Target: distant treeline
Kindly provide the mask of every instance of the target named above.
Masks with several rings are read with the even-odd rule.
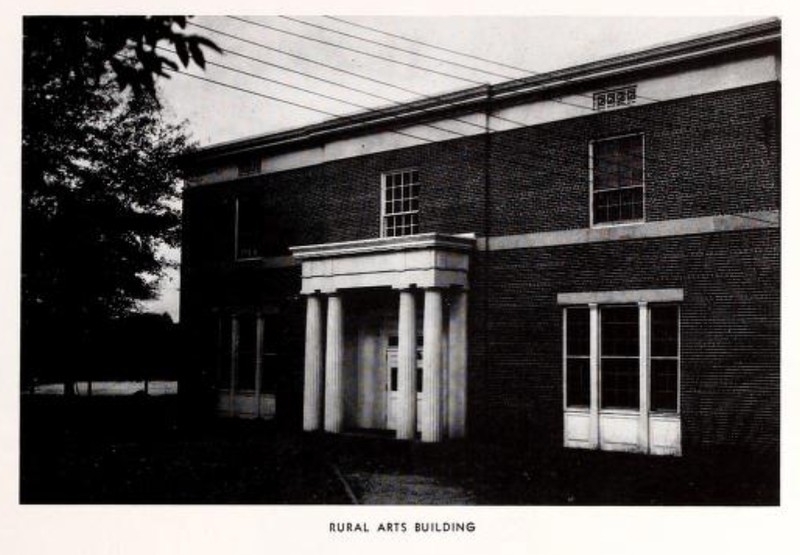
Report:
[[[180,371],[180,353],[182,342],[180,327],[174,323],[168,314],[140,313],[109,321],[105,325],[95,327],[91,332],[82,334],[79,344],[63,341],[71,334],[52,335],[49,342],[50,348],[27,353],[27,364],[23,365],[23,385],[34,383],[95,380],[133,380],[178,379]]]

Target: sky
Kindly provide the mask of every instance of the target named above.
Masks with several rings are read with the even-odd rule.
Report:
[[[159,90],[166,117],[173,122],[183,122],[198,145],[203,146],[293,128],[364,110],[482,84],[498,82],[565,67],[758,20],[764,17],[599,17],[448,16],[406,17],[290,16],[242,16],[222,17],[200,16],[192,19],[187,31],[211,38],[225,51],[222,55],[209,51],[205,71],[193,65],[183,74],[160,80]],[[167,273],[159,298],[143,305],[146,310],[169,313],[177,320],[179,282],[177,269]],[[164,253],[177,261],[179,250]]]

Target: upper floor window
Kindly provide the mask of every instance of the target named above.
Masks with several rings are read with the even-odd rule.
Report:
[[[629,86],[610,90],[597,92],[593,94],[593,106],[594,110],[600,111],[619,107],[628,106],[636,103],[636,86]]]
[[[644,137],[642,133],[594,141],[590,143],[590,167],[592,218],[592,225],[643,221],[644,217]]]
[[[417,170],[404,170],[382,174],[383,199],[382,206],[382,236],[391,237],[415,234],[419,232],[419,197],[420,189],[419,174]]]
[[[236,200],[235,227],[235,249],[236,259],[246,259],[262,257],[264,253],[263,212],[260,196],[252,194],[239,196]]]

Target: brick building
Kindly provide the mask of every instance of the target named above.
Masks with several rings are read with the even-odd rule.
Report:
[[[185,193],[181,318],[193,340],[187,383],[213,391],[218,413],[231,416],[276,418],[299,430],[390,430],[397,438],[436,441],[471,436],[541,445],[678,455],[694,448],[723,446],[775,450],[779,443],[780,215],[780,22],[765,21],[493,86],[474,88],[287,131],[206,147],[191,157],[193,177]]]

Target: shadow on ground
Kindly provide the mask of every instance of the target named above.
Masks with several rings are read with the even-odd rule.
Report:
[[[363,504],[530,505],[773,505],[779,503],[778,460],[775,454],[693,453],[677,458],[558,449],[533,451],[470,441],[452,441],[437,445],[393,441],[389,438],[363,435],[304,434],[282,430],[274,422],[188,418],[175,397],[83,398],[44,397],[23,397],[21,409],[20,498],[21,503],[160,503],[349,504],[355,500]]]

